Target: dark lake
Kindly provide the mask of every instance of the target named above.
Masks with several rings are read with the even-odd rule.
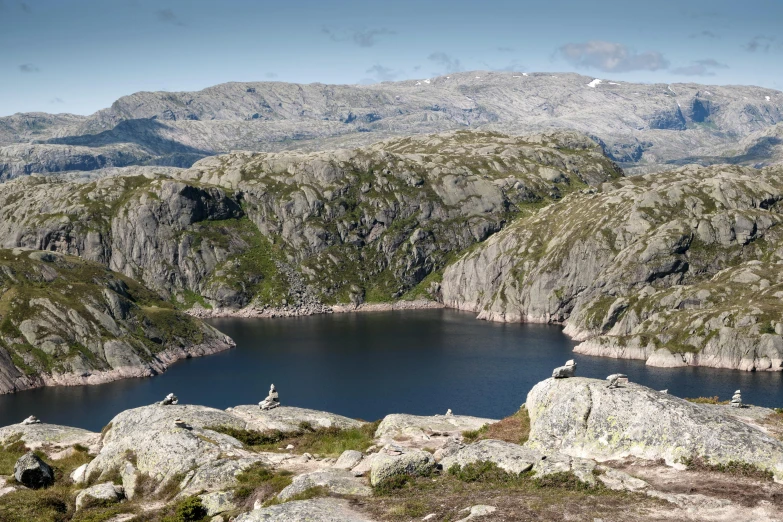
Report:
[[[476,320],[474,314],[445,310],[422,310],[351,314],[339,314],[287,319],[212,319],[211,324],[236,339],[237,348],[219,354],[177,362],[163,375],[145,379],[132,379],[95,386],[43,388],[0,397],[0,426],[17,423],[33,413],[44,422],[99,430],[119,411],[161,400],[169,391],[179,396],[181,402],[222,408],[261,401],[273,382],[278,388],[282,404],[323,410],[372,421],[390,413],[437,414],[451,408],[454,413],[499,418],[512,413],[524,402],[532,385],[550,376],[553,368],[574,357],[578,364],[577,375],[604,379],[610,373],[628,373],[630,380],[683,397],[714,396],[727,400],[738,387],[746,403],[773,407],[783,406],[783,376],[779,373],[754,373],[704,368],[663,369],[646,367],[642,361],[628,361],[575,355],[571,351],[574,344],[556,326],[492,323]]]

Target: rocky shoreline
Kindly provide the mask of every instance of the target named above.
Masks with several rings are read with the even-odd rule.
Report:
[[[258,307],[252,306],[239,309],[221,308],[211,309],[196,306],[184,312],[199,319],[224,318],[272,318],[301,317],[321,314],[363,312],[380,312],[400,310],[439,309],[446,306],[436,301],[420,299],[422,300],[401,301],[382,303],[374,303],[323,305],[287,306],[282,308],[276,307]]]
[[[334,414],[284,405],[265,410],[251,404],[222,410],[167,401],[119,412],[99,434],[76,428],[46,424],[33,417],[0,429],[0,465],[18,458],[15,468],[0,468],[0,517],[25,512],[30,520],[38,517],[36,495],[52,494],[35,481],[42,476],[58,487],[63,505],[98,517],[107,510],[125,522],[143,513],[145,520],[161,520],[185,502],[210,522],[304,522],[372,522],[400,520],[396,506],[409,504],[412,495],[423,508],[410,520],[469,520],[512,516],[521,509],[545,521],[599,516],[609,520],[783,520],[779,499],[783,492],[783,422],[773,409],[697,404],[629,382],[608,388],[606,381],[572,377],[544,379],[531,389],[521,410],[502,420],[452,414],[425,416],[393,413],[372,424]],[[546,509],[550,495],[557,499],[556,514]],[[323,446],[323,436],[341,443]]]

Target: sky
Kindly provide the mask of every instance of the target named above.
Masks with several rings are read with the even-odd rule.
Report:
[[[520,0],[219,0],[0,0],[0,116],[23,112],[91,114],[124,95],[139,91],[190,91],[229,81],[274,81],[352,84],[407,79],[422,79],[458,71],[485,70],[527,72],[576,72],[597,78],[637,82],[729,84],[756,85],[783,90],[783,0],[657,0],[649,3],[630,0],[554,0],[529,2]]]

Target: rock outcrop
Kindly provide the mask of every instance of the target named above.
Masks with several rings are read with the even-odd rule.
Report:
[[[457,260],[445,270],[439,291],[445,306],[478,312],[480,318],[502,321],[547,322],[565,324],[565,333],[584,341],[575,351],[592,355],[643,359],[656,366],[702,365],[750,370],[783,370],[783,310],[779,303],[783,282],[779,277],[779,263],[783,262],[783,214],[779,205],[783,192],[779,167],[760,170],[723,166],[706,168],[688,167],[665,173],[636,177],[604,184],[598,190],[570,195],[527,218],[521,218]]]
[[[587,458],[599,461],[632,457],[650,460],[663,459],[668,465],[680,465],[691,459],[701,459],[710,464],[745,463],[773,473],[777,481],[783,481],[783,443],[773,437],[730,416],[633,383],[614,389],[608,389],[604,381],[576,377],[562,380],[548,379],[537,384],[528,395],[526,405],[532,423],[527,447],[542,450],[555,450],[573,457]]]
[[[77,496],[75,501],[76,511],[79,511],[93,504],[109,504],[118,502],[124,498],[124,491],[123,487],[114,484],[110,482],[107,482],[89,487],[81,491]]]
[[[186,315],[137,282],[94,263],[58,253],[18,249],[0,251],[0,299],[3,303],[0,313],[0,394],[46,385],[96,384],[121,378],[149,376],[162,372],[177,359],[219,352],[234,345],[232,340],[199,320]],[[46,435],[48,427],[32,424],[26,433]]]
[[[356,496],[368,496],[372,495],[372,489],[367,485],[365,480],[356,477],[348,471],[340,470],[321,470],[303,474],[295,477],[291,484],[281,491],[278,495],[279,499],[285,501],[303,493],[309,489],[318,487],[323,488],[331,493],[339,495]]]
[[[336,428],[343,429],[360,427],[365,423],[350,418],[327,412],[289,406],[282,406],[269,410],[260,410],[257,405],[243,405],[226,409],[228,413],[243,421],[249,429],[258,431],[277,430],[283,432],[293,432],[301,429],[301,424],[305,423],[314,428]]]
[[[309,522],[313,521],[324,522],[375,522],[370,518],[350,508],[348,502],[344,500],[324,498],[296,501],[254,510],[239,516],[235,522]]]
[[[47,463],[42,460],[33,452],[29,452],[18,459],[14,466],[14,477],[17,482],[28,488],[37,489],[47,487],[53,484],[55,479],[54,471]]]
[[[41,450],[53,453],[73,446],[78,444],[97,452],[100,434],[78,428],[42,423],[29,425],[17,424],[0,427],[0,445],[5,445],[13,441],[20,440],[29,450]]]
[[[420,416],[404,414],[390,414],[383,418],[376,431],[375,436],[384,444],[392,444],[397,439],[407,439],[411,445],[421,448],[437,449],[454,440],[461,440],[463,431],[476,431],[486,425],[497,422],[497,420],[484,418],[456,415],[446,415]]]

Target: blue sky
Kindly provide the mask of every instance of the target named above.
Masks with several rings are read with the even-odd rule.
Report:
[[[0,0],[0,115],[32,111],[89,114],[112,103],[117,97],[143,90],[195,90],[226,81],[274,81],[338,83],[361,83],[427,77],[462,70],[572,71],[595,77],[642,82],[693,82],[713,84],[752,84],[783,90],[783,0],[617,1],[554,0],[530,2],[505,0],[366,0],[362,1],[296,0],[167,0]]]

